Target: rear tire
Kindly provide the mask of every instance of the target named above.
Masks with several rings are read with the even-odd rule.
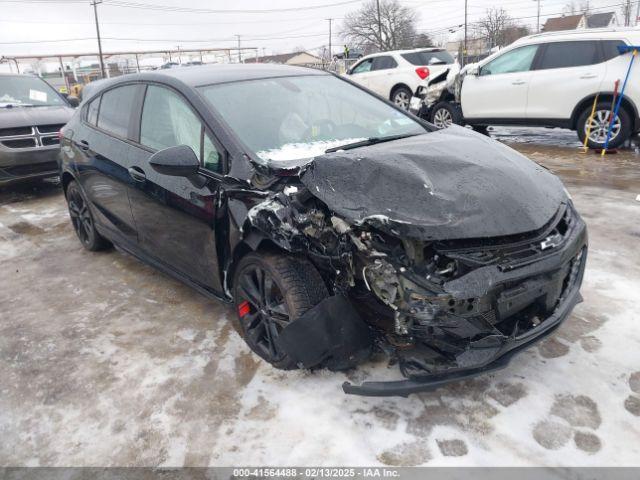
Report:
[[[78,185],[75,181],[71,181],[68,185],[65,193],[68,205],[69,212],[74,229],[80,241],[84,248],[90,251],[97,251],[106,249],[112,246],[110,242],[99,234],[95,227],[95,223],[87,200]]]
[[[399,86],[394,89],[391,94],[391,101],[399,107],[405,110],[409,110],[410,103],[413,93],[409,88],[403,86]]]
[[[296,362],[285,353],[281,351],[276,340],[279,334],[287,324],[297,319],[328,296],[327,290],[322,278],[313,264],[304,258],[275,253],[248,253],[239,263],[234,276],[234,301],[236,309],[238,328],[250,348],[259,356],[277,368],[286,370],[296,368]]]
[[[611,102],[599,102],[596,106],[596,111],[593,119],[591,123],[591,129],[587,146],[592,149],[600,149],[604,147],[607,132],[611,115]],[[608,148],[617,148],[630,138],[632,131],[632,127],[631,118],[625,109],[621,107],[614,125],[609,143]],[[591,115],[592,107],[586,107],[578,118],[576,126],[578,136],[583,145],[586,137],[589,119]]]
[[[431,109],[430,121],[439,129],[447,128],[454,124],[459,125],[463,125],[463,117],[462,112],[459,106],[447,101],[440,101]]]

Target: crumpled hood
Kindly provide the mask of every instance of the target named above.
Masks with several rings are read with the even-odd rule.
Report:
[[[70,120],[75,110],[67,106],[43,106],[41,107],[24,107],[0,108],[0,128],[24,127],[42,125],[65,124]]]
[[[381,144],[328,154],[315,158],[300,177],[309,190],[339,216],[354,224],[368,223],[398,235],[423,240],[435,240],[492,237],[523,233],[538,229],[545,225],[567,199],[562,183],[556,176],[512,149],[467,129],[455,126],[444,130]]]

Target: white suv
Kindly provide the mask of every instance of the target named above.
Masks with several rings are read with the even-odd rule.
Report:
[[[505,125],[555,126],[576,130],[581,141],[589,134],[588,146],[600,149],[604,144],[611,114],[615,84],[618,80],[621,89],[631,60],[631,54],[619,54],[618,45],[640,45],[640,29],[589,29],[566,32],[550,32],[525,37],[467,70],[462,85],[460,101],[465,122],[473,126]],[[619,146],[635,132],[640,130],[638,111],[640,107],[640,60],[636,59],[623,98],[619,115],[615,120],[609,145],[613,148]],[[589,126],[589,120],[596,94],[598,98],[595,115]]]
[[[420,86],[426,86],[426,80],[444,71],[448,65],[453,64],[455,60],[446,50],[435,48],[420,48],[422,49],[388,51],[365,56],[346,72],[351,80],[388,99],[404,109],[408,109],[411,98]]]

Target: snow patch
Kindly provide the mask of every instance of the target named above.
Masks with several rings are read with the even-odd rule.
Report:
[[[286,144],[277,149],[263,150],[256,153],[262,160],[283,161],[297,160],[311,158],[324,154],[327,149],[333,148],[365,140],[365,138],[352,138],[326,141],[320,141],[308,143],[292,143]]]

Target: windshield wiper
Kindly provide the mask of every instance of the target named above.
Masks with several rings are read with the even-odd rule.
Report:
[[[1,103],[0,108],[9,108],[26,107],[30,107],[35,105],[30,104],[12,103],[8,103],[6,104],[2,104]]]
[[[413,133],[409,134],[402,134],[394,135],[383,137],[371,137],[367,139],[327,149],[324,153],[331,153],[336,152],[342,150],[346,150],[387,142],[410,137],[420,135],[420,133]]]

